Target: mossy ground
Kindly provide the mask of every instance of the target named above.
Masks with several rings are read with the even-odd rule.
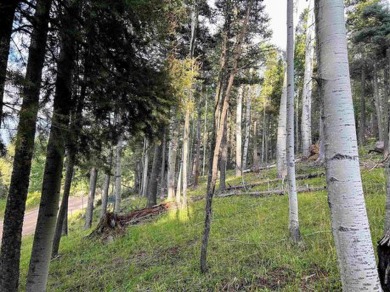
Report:
[[[99,241],[84,238],[92,231],[82,231],[82,218],[76,215],[71,222],[70,236],[63,238],[59,257],[51,262],[48,291],[275,291],[341,291],[337,264],[337,260],[330,227],[330,219],[326,191],[299,194],[299,209],[301,232],[303,240],[300,245],[293,245],[288,239],[288,196],[273,196],[265,198],[242,196],[223,198],[215,198],[213,204],[213,217],[208,256],[209,271],[202,275],[199,270],[200,246],[204,220],[204,200],[193,203],[185,210],[173,210],[141,225],[129,227],[124,236],[116,238],[111,244],[103,244]],[[384,212],[385,190],[383,169],[377,168],[371,170],[362,170],[366,201],[374,244],[381,236]],[[21,271],[21,289],[24,289],[32,238],[26,237],[23,244]],[[244,180],[248,183],[276,177],[275,169],[271,169],[257,174],[245,174]],[[325,176],[313,179],[299,181],[299,185],[319,186],[325,184]],[[324,170],[299,164],[297,173],[319,172]],[[123,202],[128,211],[136,205],[141,206],[142,202],[129,198]],[[205,178],[197,190],[191,191],[191,196],[199,196],[205,193]],[[238,178],[234,178],[233,173],[229,172],[228,183],[233,186],[243,182]],[[257,190],[280,187],[280,182],[275,184],[257,187]]]

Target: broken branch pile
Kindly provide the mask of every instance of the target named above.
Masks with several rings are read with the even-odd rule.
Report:
[[[126,225],[134,225],[140,223],[158,215],[164,212],[176,204],[171,202],[167,202],[149,208],[145,208],[131,212],[127,214],[122,215],[118,215],[113,213],[106,213],[100,220],[96,228],[88,237],[90,238],[99,236],[105,238],[113,234],[118,235],[122,234],[124,230]]]

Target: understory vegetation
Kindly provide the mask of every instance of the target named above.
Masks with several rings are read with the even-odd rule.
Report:
[[[292,244],[286,231],[288,219],[288,195],[274,195],[262,198],[245,195],[216,198],[214,202],[213,222],[208,255],[209,272],[203,275],[199,270],[199,254],[204,217],[204,200],[198,200],[205,195],[206,178],[202,176],[199,189],[189,191],[189,195],[193,200],[186,209],[174,209],[134,226],[127,227],[123,233],[114,235],[114,239],[108,242],[97,239],[86,238],[92,230],[83,231],[82,211],[73,215],[70,221],[70,236],[63,238],[59,256],[51,261],[48,291],[246,291],[250,290],[263,291],[341,291],[341,286],[337,264],[337,258],[331,231],[329,210],[326,191],[302,193],[298,195],[301,232],[303,240],[299,245]],[[383,229],[385,198],[385,180],[383,168],[375,167],[376,156],[367,157],[362,163],[362,178],[374,247],[379,239]],[[272,168],[258,173],[249,173],[238,179],[229,170],[226,182],[231,186],[265,181],[276,177],[276,170]],[[31,251],[32,237],[26,237],[23,244],[21,264],[21,289],[23,290]],[[297,174],[321,173],[325,169],[305,162],[297,163]],[[316,178],[297,181],[299,187],[325,186],[325,175]],[[135,206],[142,206],[142,199],[131,197],[123,200],[123,208],[130,212]],[[279,181],[254,187],[251,191],[281,189],[283,184]],[[95,211],[95,222],[98,222],[99,207]]]

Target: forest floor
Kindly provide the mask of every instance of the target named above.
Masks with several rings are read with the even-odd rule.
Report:
[[[215,197],[213,204],[213,218],[208,253],[209,272],[201,274],[199,270],[199,260],[201,240],[204,222],[204,200],[194,201],[186,210],[171,210],[141,224],[127,227],[126,231],[107,244],[101,240],[86,238],[93,230],[83,231],[83,217],[75,213],[70,223],[70,235],[62,240],[59,257],[51,262],[48,291],[341,291],[336,254],[331,232],[329,211],[326,191],[299,193],[299,213],[302,243],[294,246],[288,239],[288,197],[284,195],[257,197],[247,195],[224,197]],[[373,167],[380,160],[379,156],[371,156],[362,165],[362,173],[365,196],[374,246],[381,236],[384,218],[385,194],[385,181],[383,168]],[[26,236],[23,241],[21,272],[21,290],[24,287],[32,241],[32,236]],[[245,184],[254,183],[276,178],[276,169],[271,169],[244,175]],[[325,186],[325,176],[309,179],[297,180],[298,188]],[[322,173],[324,168],[299,162],[296,174]],[[254,187],[250,191],[261,191],[282,188],[282,182],[275,181]],[[127,212],[137,207],[142,206],[143,202],[131,197],[122,201]],[[206,178],[202,178],[202,183],[199,188],[190,192],[190,196],[199,197],[205,194]],[[234,177],[233,172],[229,172],[227,183],[232,186],[241,184],[244,180]],[[95,219],[96,227],[99,210],[97,208]]]
[[[30,210],[25,213],[23,225],[22,234],[23,236],[30,235],[34,233],[37,220],[38,216],[39,208],[37,207],[35,208]],[[68,206],[69,214],[72,215],[72,213],[81,210],[86,205],[86,201],[85,203],[86,198],[80,197],[69,197],[69,204]],[[0,238],[2,237],[3,225],[3,220],[0,220]]]

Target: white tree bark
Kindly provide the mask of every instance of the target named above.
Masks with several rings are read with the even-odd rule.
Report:
[[[247,167],[247,163],[249,144],[250,133],[251,117],[251,91],[249,85],[246,96],[246,104],[245,123],[245,135],[244,142],[243,157],[242,168],[245,170]]]
[[[236,172],[236,176],[242,176],[242,104],[243,90],[243,86],[240,86],[239,89],[237,99],[236,120]]]
[[[283,90],[280,103],[279,116],[278,120],[277,141],[277,167],[279,179],[280,178],[284,179],[287,174],[286,156],[287,130],[287,76],[287,72],[285,72],[284,80],[283,85]]]
[[[175,181],[177,153],[178,145],[178,138],[176,117],[174,111],[172,111],[172,116],[170,124],[169,133],[170,136],[168,154],[168,161],[167,180],[168,196],[168,200],[173,200],[175,196],[175,191],[176,179]]]
[[[185,119],[183,134],[183,148],[182,173],[182,182],[183,198],[182,203],[184,207],[187,205],[187,199],[188,177],[189,155],[189,146],[190,124],[190,111],[188,103],[186,106]]]
[[[317,42],[319,53],[319,76],[322,88],[324,104],[324,124],[327,185],[332,223],[332,229],[339,261],[340,271],[343,291],[381,291],[376,265],[365,204],[360,174],[359,162],[349,70],[343,0],[318,0],[315,5],[317,33],[318,38]]]
[[[300,236],[298,214],[298,202],[296,186],[295,172],[295,168],[294,127],[294,41],[293,8],[293,0],[288,0],[287,3],[287,56],[287,167],[289,202],[289,226],[290,236],[293,242],[297,242],[300,240]]]
[[[302,107],[301,132],[302,130],[302,153],[304,157],[310,157],[310,145],[312,144],[311,133],[311,108],[312,86],[313,56],[314,58],[314,13],[313,0],[309,0],[309,4],[308,7],[309,11],[307,23],[306,39],[305,58],[305,63],[304,82],[303,86]]]
[[[120,211],[121,197],[121,161],[122,145],[123,139],[122,135],[120,135],[117,142],[116,151],[115,172],[115,204],[114,213],[119,213]]]
[[[144,197],[146,197],[148,178],[148,174],[149,156],[149,141],[146,137],[144,140],[144,146],[145,150],[144,155],[143,172],[142,179],[142,190],[141,195]]]

